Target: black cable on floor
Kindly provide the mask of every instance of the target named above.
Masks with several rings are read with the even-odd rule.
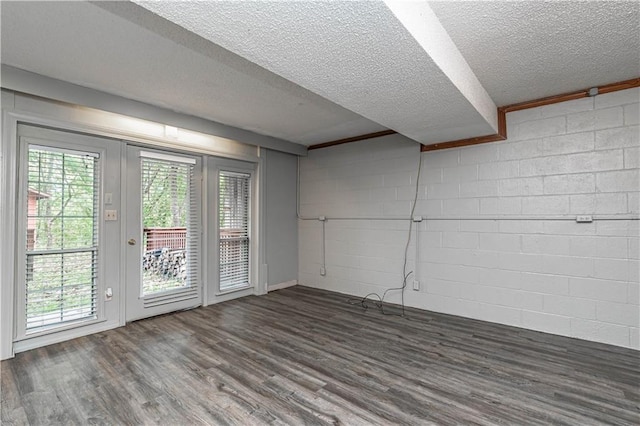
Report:
[[[347,302],[352,305],[361,305],[366,311],[369,307],[367,301],[373,302],[374,306],[375,306],[380,310],[383,315],[399,316],[403,317],[405,316],[404,295],[404,290],[407,284],[407,279],[414,271],[410,271],[404,278],[402,287],[386,289],[381,298],[377,293],[370,293],[362,298],[349,298]],[[384,307],[384,299],[389,291],[393,291],[394,290],[402,290],[402,302],[401,307],[403,312],[400,314],[385,312]],[[376,296],[378,300],[369,297]]]
[[[419,183],[421,174],[422,162],[422,156],[418,155],[419,160],[413,204],[412,205],[410,216],[409,230],[404,252],[403,271],[403,277],[402,286],[385,290],[382,296],[376,293],[370,293],[361,298],[350,298],[347,302],[352,305],[361,305],[365,310],[369,308],[367,301],[371,301],[384,315],[392,315],[405,317],[404,291],[407,285],[407,278],[414,272],[410,270],[407,274],[406,270],[408,258],[408,249],[410,244],[413,227],[413,219],[419,192]],[[401,290],[401,304],[402,314],[395,314],[384,312],[384,300],[388,292]],[[375,296],[378,299],[370,299]],[[419,258],[414,260],[418,262]]]

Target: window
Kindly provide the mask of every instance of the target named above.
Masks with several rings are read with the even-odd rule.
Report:
[[[249,286],[249,265],[250,251],[249,230],[250,174],[228,171],[219,171],[219,178],[218,206],[219,212],[219,242],[220,292]]]
[[[199,289],[199,236],[200,230],[197,197],[194,182],[194,161],[166,155],[141,152],[141,192],[143,239],[142,276],[141,296],[146,299],[145,306],[152,306],[158,303],[165,304],[170,300],[175,300],[197,296]],[[174,298],[169,300],[163,292],[174,292]]]
[[[28,145],[27,159],[26,222],[26,235],[24,319],[24,334],[31,333],[45,328],[71,322],[97,318],[98,224],[99,170],[100,162],[97,154],[33,145]]]

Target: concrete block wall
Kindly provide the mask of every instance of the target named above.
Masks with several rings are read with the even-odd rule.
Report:
[[[326,216],[326,276],[320,276],[322,224],[317,221],[299,220],[299,284],[361,296],[401,285],[404,249],[409,231],[409,220],[335,220],[331,218],[387,218],[409,217],[419,161],[423,162],[415,214],[426,217],[417,227],[411,235],[407,271],[415,271],[405,292],[405,303],[410,306],[610,344],[640,349],[639,223],[640,201],[639,89],[633,89],[507,114],[508,141],[419,154],[419,145],[399,135],[311,151],[300,163],[301,216]],[[582,224],[569,220],[579,214],[606,219]],[[387,300],[398,303],[400,292],[391,292]],[[412,290],[414,278],[420,282],[420,291]]]

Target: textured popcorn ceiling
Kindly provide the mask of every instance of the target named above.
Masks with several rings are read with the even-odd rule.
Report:
[[[640,73],[640,1],[527,1],[523,2],[495,1],[430,2],[431,7],[483,85],[498,106],[510,104],[639,77]]]
[[[458,67],[467,65],[463,60],[456,63],[449,57],[458,53],[454,43],[445,44],[448,38],[442,28],[436,28],[438,21],[429,15],[431,11],[426,3],[410,3],[397,8],[409,22],[412,13],[420,18],[413,25],[416,35],[424,28],[423,39],[440,38],[442,42],[421,45],[384,2],[331,1],[327,2],[169,2],[139,2],[143,7],[285,78],[346,108],[420,142],[438,142],[446,138],[458,139],[480,135],[495,133],[497,121],[495,115],[485,119],[468,98],[452,81],[448,74],[458,72]],[[495,106],[483,89],[487,114],[495,113]],[[464,78],[474,78],[469,69]],[[441,58],[438,63],[431,55]]]
[[[640,2],[429,2],[277,2],[164,2],[138,4],[126,2],[2,2],[2,63],[189,114],[307,145],[381,130],[388,127],[421,142],[436,142],[495,133],[494,107],[640,76]]]
[[[2,63],[44,75],[178,111],[306,145],[358,134],[380,131],[383,127],[320,97],[215,45],[128,2],[104,2],[101,7],[85,2],[2,2],[1,51]]]

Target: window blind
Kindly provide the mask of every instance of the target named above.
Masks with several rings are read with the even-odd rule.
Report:
[[[250,219],[249,215],[250,197],[250,174],[220,170],[219,175],[219,198],[218,202],[219,214],[219,255],[220,277],[220,291],[224,291],[249,286],[249,274],[250,243],[249,235]]]
[[[97,315],[98,243],[98,216],[100,161],[96,154],[32,145],[28,145],[27,164],[26,225],[26,260],[25,313],[24,324],[25,332],[33,332],[46,327],[81,320],[94,319]]]
[[[142,181],[143,254],[142,263],[143,277],[141,290],[145,307],[149,307],[199,297],[199,243],[200,235],[197,196],[194,181],[194,162],[178,160],[157,156],[149,156],[141,153]]]

